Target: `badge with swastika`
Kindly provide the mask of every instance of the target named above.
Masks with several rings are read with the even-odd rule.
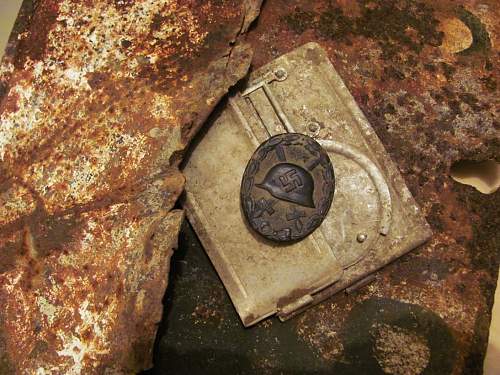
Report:
[[[335,185],[333,168],[327,154],[316,141],[305,135],[294,133],[276,135],[260,145],[250,160],[243,176],[241,192],[241,198],[243,211],[248,222],[253,229],[266,238],[277,241],[293,241],[301,239],[313,232],[321,223],[328,212],[333,198]],[[272,210],[266,210],[262,208],[272,206]]]

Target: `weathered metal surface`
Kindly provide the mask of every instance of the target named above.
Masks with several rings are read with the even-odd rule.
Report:
[[[216,123],[204,132],[203,137],[197,144],[183,170],[187,179],[185,204],[190,220],[196,228],[205,245],[206,250],[218,271],[245,326],[249,326],[279,311],[288,311],[311,301],[310,293],[316,292],[337,281],[341,276],[342,270],[337,259],[320,231],[316,231],[301,241],[284,244],[268,241],[252,231],[244,219],[240,201],[240,187],[246,164],[259,144],[258,140],[239,123],[235,113],[229,108],[218,115]]]
[[[475,2],[471,1],[318,1],[314,2],[271,0],[266,5],[250,38],[254,46],[259,46],[255,56],[255,64],[260,65],[311,40],[318,42],[326,49],[331,60],[397,165],[435,233],[430,243],[381,272],[375,281],[362,291],[339,302],[332,301],[300,318],[304,337],[318,354],[340,359],[346,354],[341,349],[335,354],[330,350],[335,342],[339,344],[338,333],[352,308],[369,298],[382,297],[413,304],[438,315],[452,333],[457,354],[451,373],[480,373],[487,341],[491,307],[498,269],[500,191],[486,196],[471,188],[457,183],[448,176],[451,165],[461,159],[480,160],[499,159],[498,81],[500,72],[497,68],[500,37],[498,4],[494,1]]]
[[[279,32],[273,35],[263,28],[251,37],[261,45],[255,60],[264,62],[271,57],[266,51],[283,52],[311,39],[318,40],[329,52],[329,56],[399,167],[409,187],[426,214],[435,234],[430,244],[401,262],[397,262],[379,275],[378,280],[360,295],[347,298],[347,305],[332,303],[325,306],[339,312],[335,324],[319,311],[301,319],[312,329],[307,334],[312,346],[324,354],[331,340],[326,337],[327,330],[342,326],[342,316],[360,301],[377,296],[413,303],[439,315],[453,333],[458,352],[452,372],[481,372],[482,360],[486,346],[493,292],[498,270],[499,233],[494,228],[498,227],[499,192],[487,196],[454,182],[449,176],[449,169],[453,162],[462,159],[499,159],[497,90],[498,72],[493,67],[498,61],[498,8],[494,2],[474,3],[438,2],[350,2],[341,3],[315,2],[314,6],[300,2],[295,3],[302,9],[285,10],[281,1],[269,2],[260,24],[273,24]],[[468,48],[454,54],[447,48],[446,40],[462,40],[444,26],[450,19],[461,22],[473,34],[474,43]]]
[[[389,158],[384,148],[328,59],[324,50],[315,43],[309,43],[274,60],[251,74],[247,88],[229,98],[228,104],[208,128],[187,161],[184,171],[188,178],[186,203],[188,216],[229,291],[239,313],[246,311],[263,318],[276,309],[280,319],[286,319],[346,288],[351,288],[373,272],[428,240],[431,234],[429,227],[396,168]],[[302,243],[302,251],[283,245],[278,249],[248,230],[269,221],[275,228],[278,223],[269,218],[269,194],[252,183],[266,183],[273,159],[285,159],[287,155],[308,170],[317,164],[306,151],[295,157],[280,140],[296,137],[295,132],[311,134],[326,151],[324,155],[335,167],[336,193],[330,210],[318,230],[313,233],[312,240]],[[319,243],[322,253],[331,252],[344,272],[339,281],[333,279],[321,290],[308,278],[321,279],[326,265],[324,259],[315,257]],[[327,194],[323,195],[319,191],[313,199],[321,211],[321,205],[330,205]],[[256,208],[256,224],[245,225],[244,215]],[[233,202],[241,188],[238,182],[242,178],[242,207]],[[258,144],[263,139],[269,139],[254,152],[249,144]],[[266,236],[271,239],[284,235],[273,231]],[[255,195],[253,205],[248,203],[248,193]],[[272,289],[279,300],[268,299]],[[253,155],[246,169],[247,155],[251,151]],[[291,265],[300,264],[299,270],[287,268]],[[272,152],[275,145],[280,145],[277,152]],[[244,325],[250,324],[242,314]],[[326,177],[332,180],[333,174],[327,173]],[[241,293],[232,285],[240,285]],[[266,306],[257,312],[256,306]],[[306,147],[315,150],[311,144]],[[297,236],[295,231],[289,235]]]
[[[151,350],[160,314],[170,254],[175,244],[182,213],[171,210],[183,187],[184,179],[177,169],[184,149],[224,93],[248,71],[252,50],[239,42],[239,37],[258,13],[260,1],[163,1],[153,0],[92,2],[43,0],[25,2],[0,71],[0,340],[0,373],[72,374],[133,373],[151,365]]]
[[[334,172],[328,155],[315,140],[305,135],[296,133],[289,133],[274,136],[259,146],[252,156],[245,170],[242,181],[241,192],[241,204],[246,219],[254,231],[268,239],[283,242],[299,240],[313,232],[322,222],[330,209],[335,187]]]
[[[327,50],[329,57],[394,161],[432,227],[435,236],[429,243],[378,272],[372,284],[328,300],[298,317],[282,324],[270,319],[245,332],[241,329],[222,287],[213,285],[218,278],[203,258],[187,255],[176,264],[182,271],[175,283],[167,321],[169,328],[159,346],[158,363],[165,365],[175,363],[179,373],[195,373],[197,369],[236,372],[243,367],[262,373],[317,373],[370,374],[385,372],[412,374],[429,364],[424,374],[480,374],[486,346],[492,300],[498,269],[500,192],[484,195],[469,186],[461,185],[449,177],[450,165],[461,159],[478,160],[499,159],[498,84],[499,8],[495,1],[303,1],[267,0],[256,27],[249,33],[249,40],[256,49],[254,60],[258,67],[308,42],[315,41]],[[194,240],[189,237],[189,251],[202,250],[190,246]]]

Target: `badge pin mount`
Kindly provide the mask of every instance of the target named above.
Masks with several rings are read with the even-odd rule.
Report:
[[[297,241],[304,238],[313,232],[322,222],[328,213],[332,202],[335,188],[335,179],[333,167],[327,154],[315,140],[308,136],[297,133],[286,133],[273,136],[259,146],[248,163],[242,179],[241,190],[241,202],[244,215],[251,228],[259,234],[269,240],[281,242]]]

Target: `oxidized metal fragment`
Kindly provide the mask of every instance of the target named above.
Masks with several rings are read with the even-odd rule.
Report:
[[[259,146],[250,160],[243,176],[241,191],[241,201],[243,210],[247,220],[253,230],[268,239],[282,242],[300,240],[314,231],[322,222],[331,206],[335,187],[334,171],[327,154],[315,140],[306,135],[294,133],[286,133],[274,136]]]
[[[131,374],[151,366],[153,345],[161,313],[169,263],[183,214],[172,209],[183,188],[184,180],[178,169],[184,150],[222,96],[247,72],[253,52],[238,39],[258,13],[260,1],[205,1],[153,0],[117,1],[42,0],[25,2],[0,71],[0,373],[33,374]]]

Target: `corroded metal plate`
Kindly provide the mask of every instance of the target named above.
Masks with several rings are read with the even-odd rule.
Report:
[[[282,242],[300,240],[314,231],[323,221],[331,205],[335,188],[334,171],[327,154],[315,140],[306,135],[294,133],[285,133],[273,137],[261,144],[252,156],[243,175],[241,191],[241,202],[243,211],[248,222],[253,230],[268,239]]]
[[[195,149],[184,170],[187,178],[187,214],[224,283],[237,309],[241,311],[240,303],[251,309],[263,304],[264,298],[276,285],[268,282],[277,273],[289,271],[288,263],[292,261],[301,264],[294,272],[303,277],[302,283],[294,275],[279,284],[280,292],[275,291],[275,310],[281,319],[285,319],[343,289],[354,288],[364,284],[371,273],[426,241],[431,235],[429,227],[397,169],[390,159],[380,141],[333,67],[322,48],[314,43],[309,43],[281,57],[252,73],[247,87],[230,98],[228,105],[215,120]],[[247,242],[248,232],[239,206],[232,201],[238,197],[239,185],[230,185],[227,181],[241,181],[246,164],[256,146],[275,135],[288,132],[307,134],[315,139],[327,152],[335,171],[335,193],[331,208],[322,224],[311,236],[321,239],[322,246],[334,255],[336,267],[342,267],[341,279],[320,290],[311,288],[308,280],[315,275],[320,258],[312,259],[311,247],[300,253],[283,252],[275,254],[276,247],[256,236]],[[231,285],[236,278],[243,282],[252,297],[235,298]],[[286,308],[280,308],[278,301],[284,298],[288,301]],[[300,241],[301,246],[309,246],[305,241]],[[285,290],[294,290],[287,294],[280,294]],[[265,269],[260,267],[261,262],[267,265]],[[285,287],[285,281],[292,284]]]
[[[175,245],[184,213],[172,209],[183,188],[184,179],[178,170],[184,150],[222,96],[248,71],[252,50],[239,41],[258,11],[261,1],[184,1],[136,0],[132,1],[26,0],[23,5],[6,53],[0,65],[0,374],[134,374],[151,367],[153,347],[161,315],[172,249]]]

